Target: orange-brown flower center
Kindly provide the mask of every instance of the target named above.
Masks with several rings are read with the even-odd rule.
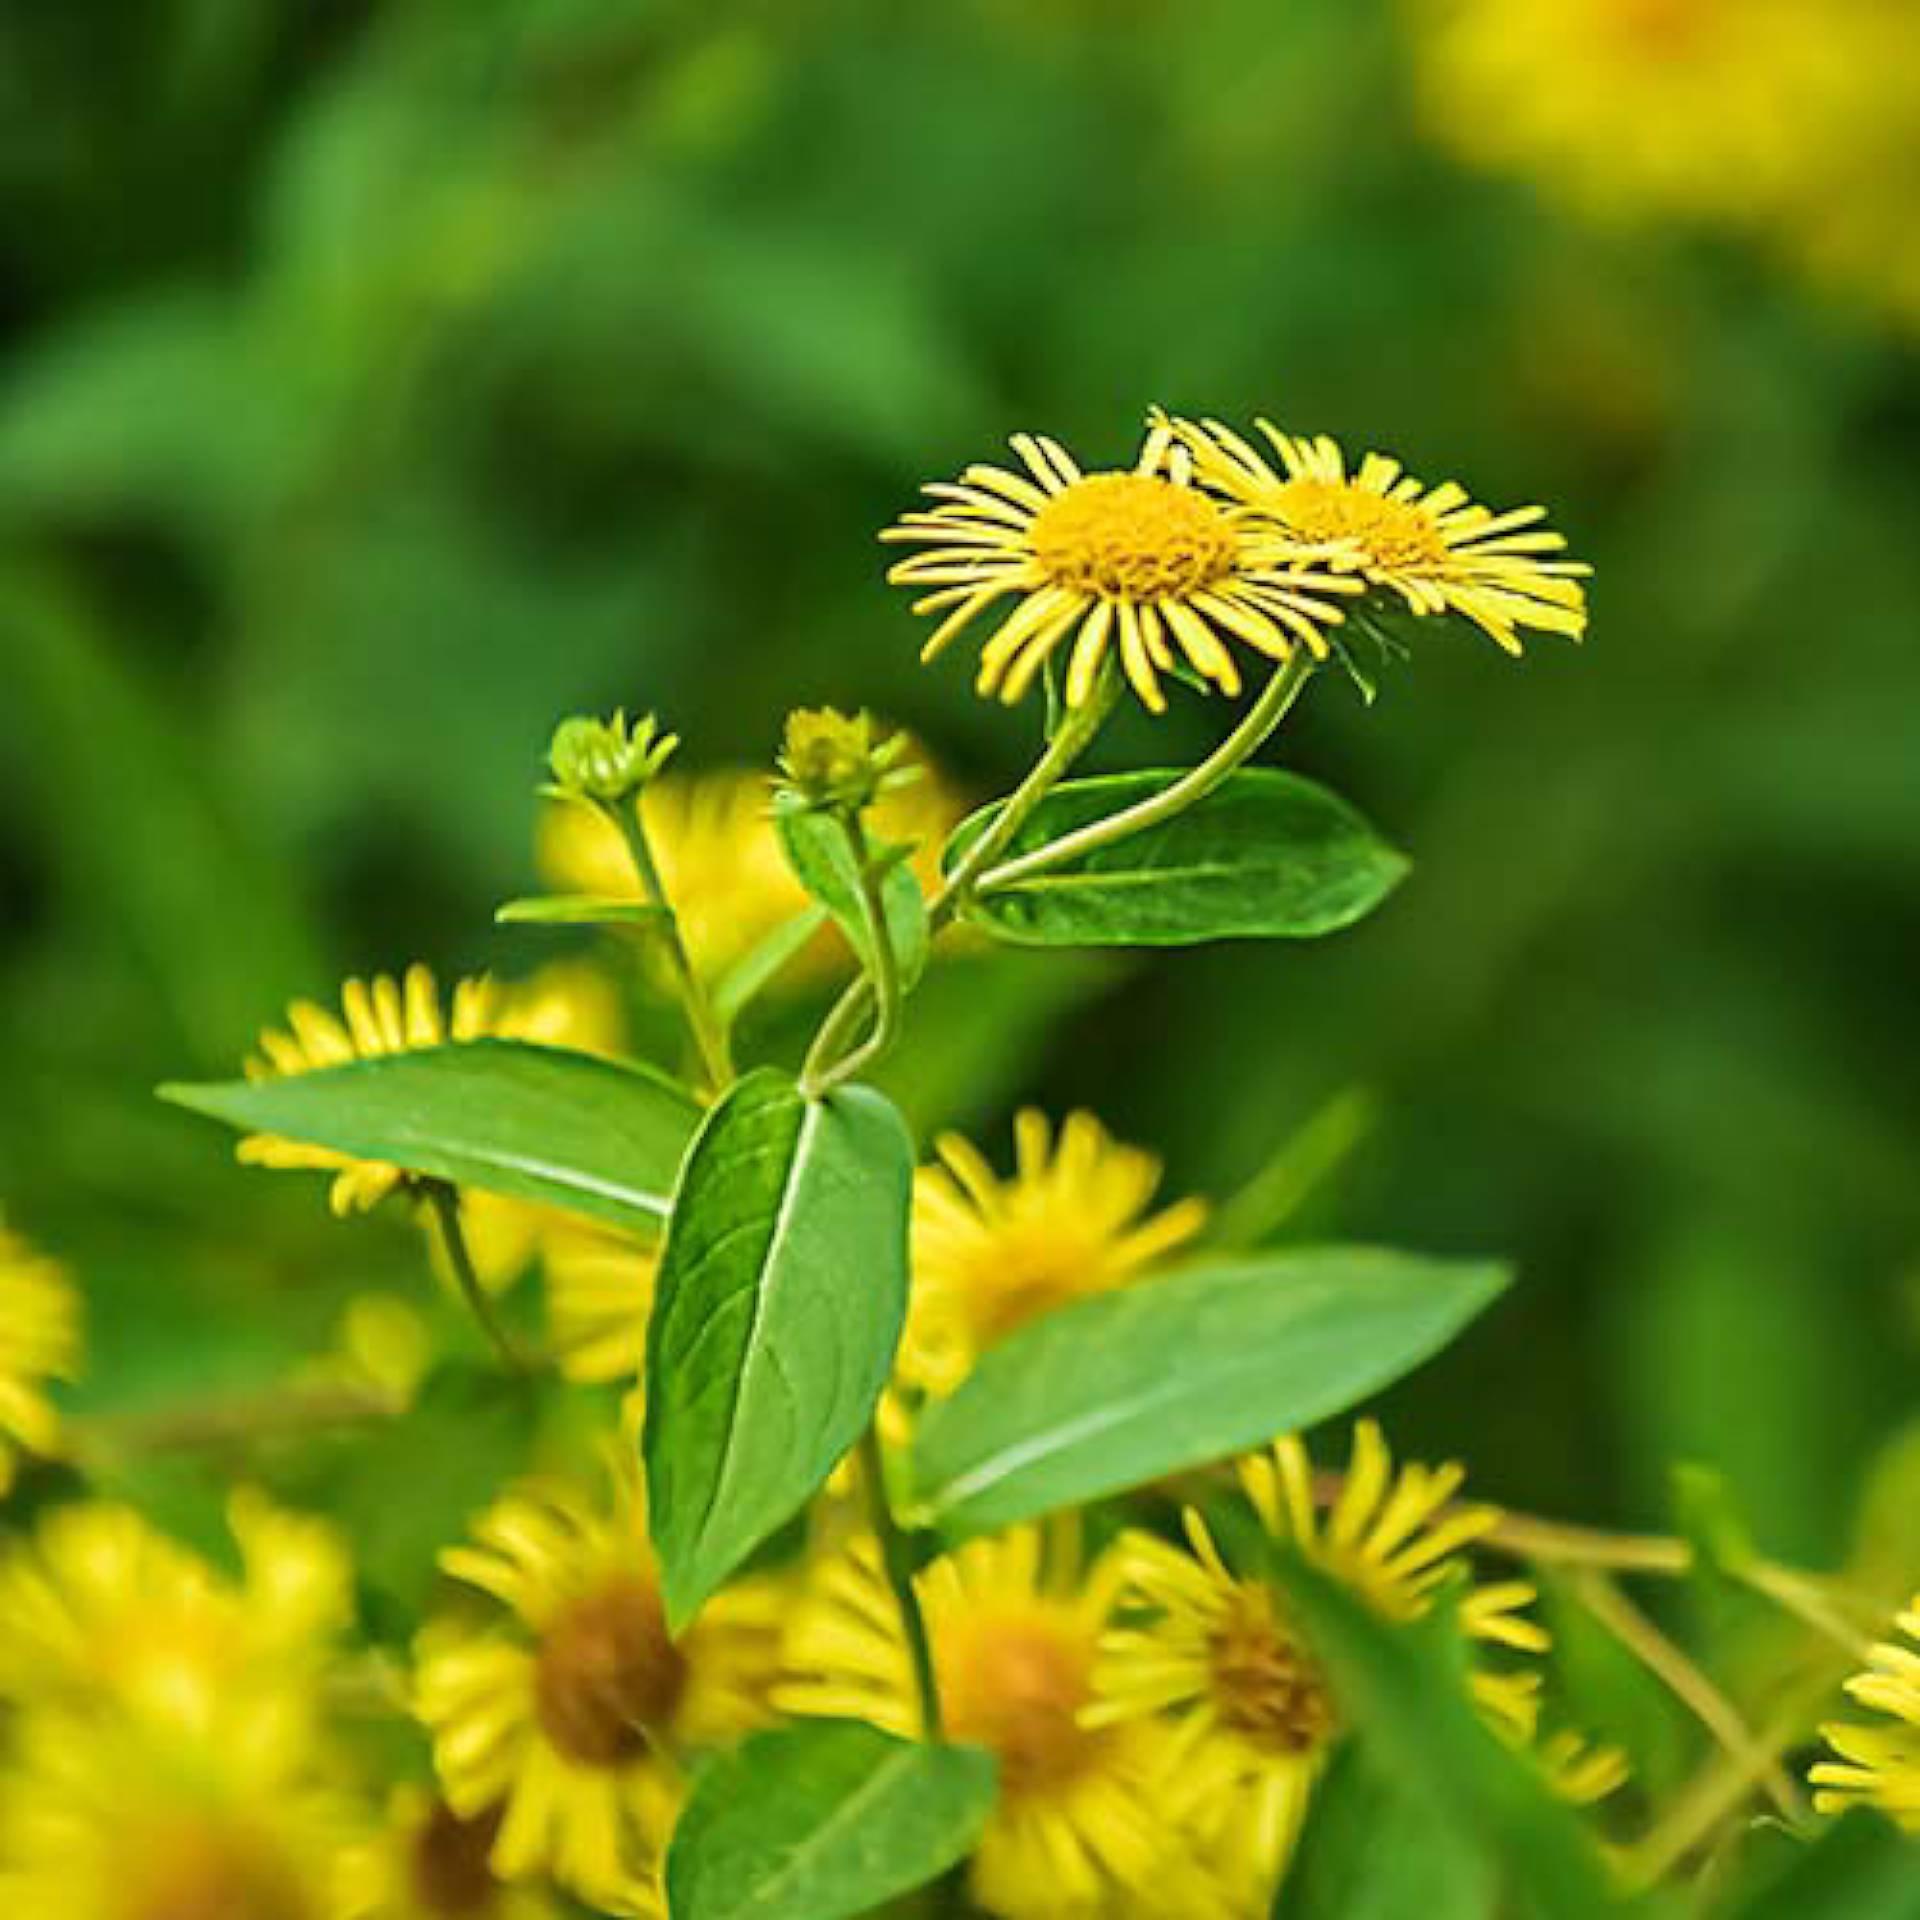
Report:
[[[1059,1786],[1082,1771],[1102,1735],[1081,1727],[1078,1717],[1091,1698],[1091,1649],[1061,1624],[1038,1615],[977,1618],[959,1623],[942,1648],[939,1672],[950,1731],[957,1740],[984,1746],[998,1755],[1002,1790],[1015,1796]]]
[[[1393,499],[1351,483],[1304,477],[1285,482],[1274,498],[1274,508],[1295,538],[1310,544],[1345,542],[1357,547],[1367,563],[1382,572],[1407,571],[1430,573],[1447,570],[1451,556],[1432,514],[1421,505]]]
[[[414,1895],[424,1912],[451,1920],[474,1920],[493,1913],[499,1886],[488,1861],[501,1820],[498,1808],[471,1819],[464,1819],[439,1800],[413,1836],[410,1866]]]
[[[126,1900],[120,1910],[128,1920],[315,1920],[315,1908],[290,1864],[261,1837],[194,1820],[149,1839],[127,1857]]]
[[[686,1660],[669,1636],[659,1592],[648,1580],[621,1577],[571,1603],[557,1614],[542,1635],[535,1670],[536,1709],[542,1729],[559,1753],[586,1766],[615,1767],[638,1756],[648,1745],[648,1731],[669,1721],[681,1701],[687,1678]]]
[[[1238,545],[1232,526],[1214,503],[1193,489],[1151,475],[1112,473],[1093,476],[1074,482],[1035,513],[1030,535],[1036,560],[1051,580],[1060,587],[1109,599],[1138,602],[1189,597],[1224,577],[1234,566]]]
[[[1208,1641],[1212,1698],[1221,1724],[1263,1750],[1289,1754],[1310,1752],[1324,1743],[1335,1725],[1332,1704],[1317,1668],[1275,1616],[1267,1594],[1249,1589],[1241,1594]]]

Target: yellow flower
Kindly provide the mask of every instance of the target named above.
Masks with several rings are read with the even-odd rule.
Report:
[[[1172,423],[1190,447],[1201,479],[1301,544],[1320,550],[1335,564],[1351,566],[1366,584],[1397,596],[1417,616],[1465,616],[1511,654],[1521,652],[1519,629],[1531,628],[1580,638],[1586,628],[1585,566],[1562,558],[1565,539],[1542,526],[1546,509],[1526,507],[1497,515],[1475,503],[1452,481],[1430,489],[1385,454],[1368,453],[1350,474],[1343,449],[1332,439],[1289,437],[1264,420],[1256,423],[1279,457],[1278,469],[1245,438],[1220,423]]]
[[[917,1576],[948,1733],[956,1740],[986,1747],[999,1759],[999,1796],[970,1868],[971,1897],[988,1912],[1015,1920],[1063,1920],[1127,1912],[1127,1895],[1168,1894],[1181,1886],[1179,1839],[1153,1795],[1165,1739],[1152,1725],[1088,1727],[1099,1648],[1116,1597],[1118,1566],[1108,1557],[1083,1573],[1073,1553],[1049,1555],[1042,1531],[1029,1527],[963,1546]],[[796,1713],[862,1720],[909,1739],[921,1731],[908,1651],[872,1542],[863,1539],[816,1570],[814,1594],[797,1615],[787,1648],[790,1678],[777,1695],[779,1704]],[[1178,1908],[1143,1900],[1141,1911],[1168,1913]]]
[[[1885,1718],[1873,1724],[1835,1723],[1821,1729],[1838,1758],[1816,1764],[1809,1772],[1819,1810],[1836,1814],[1858,1804],[1877,1808],[1909,1832],[1920,1834],[1920,1652],[1896,1639],[1872,1647],[1867,1670],[1847,1681],[1846,1690],[1855,1701]],[[1906,1640],[1920,1645],[1920,1597],[1918,1593],[1907,1610],[1897,1616],[1896,1625]]]
[[[497,1810],[467,1819],[454,1812],[446,1802],[415,1786],[404,1786],[391,1795],[387,1821],[379,1833],[344,1852],[340,1860],[335,1920],[558,1920],[554,1899],[538,1886],[510,1886],[496,1879],[488,1860],[500,1824]]]
[[[694,1751],[728,1741],[765,1719],[765,1697],[777,1660],[778,1591],[767,1582],[741,1581],[716,1597],[677,1641],[669,1635],[636,1475],[617,1471],[610,1499],[597,1500],[571,1482],[529,1482],[508,1493],[474,1525],[474,1543],[442,1554],[442,1569],[506,1609],[492,1620],[453,1615],[430,1623],[419,1641],[414,1708],[431,1733],[442,1788],[453,1811],[472,1820],[499,1810],[501,1825],[488,1855],[494,1872],[512,1882],[544,1872],[587,1901],[627,1915],[649,1910],[660,1852],[677,1805],[682,1761]]]
[[[1478,165],[1530,176],[1579,203],[1609,215],[1663,214],[1750,223],[1806,201],[1853,152],[1859,126],[1885,117],[1875,105],[1914,39],[1902,7],[1878,0],[1461,0],[1415,0],[1416,48],[1426,115],[1442,139]]]
[[[304,1767],[300,1754],[236,1748],[216,1738],[175,1741],[126,1724],[88,1724],[57,1716],[29,1719],[17,1733],[15,1765],[0,1799],[0,1909],[12,1920],[268,1920],[332,1920],[335,1861],[357,1833],[356,1809]]]
[[[312,1717],[310,1692],[332,1639],[351,1619],[351,1568],[337,1536],[325,1523],[277,1509],[255,1492],[241,1490],[229,1502],[229,1525],[241,1557],[242,1578],[232,1582],[125,1506],[97,1501],[55,1509],[0,1562],[0,1696],[31,1706],[203,1733],[220,1725],[237,1751],[271,1753],[297,1739]]]
[[[915,613],[943,615],[922,653],[931,660],[987,609],[1012,596],[1014,605],[982,648],[976,689],[1011,704],[1025,695],[1045,664],[1070,639],[1064,694],[1072,707],[1087,702],[1104,662],[1115,652],[1139,700],[1156,714],[1167,706],[1159,678],[1183,666],[1229,696],[1240,692],[1240,671],[1228,640],[1274,660],[1287,660],[1302,644],[1317,658],[1329,652],[1323,631],[1343,618],[1334,596],[1355,590],[1354,583],[1302,563],[1287,542],[1189,483],[1187,456],[1166,421],[1155,421],[1134,470],[1085,475],[1062,447],[1048,439],[1022,434],[1011,441],[1025,473],[976,464],[956,484],[936,483],[924,488],[939,504],[905,516],[881,537],[928,547],[890,569],[891,582],[934,589],[915,603]]]
[[[667,774],[649,784],[637,803],[652,852],[697,974],[714,983],[811,905],[788,867],[771,818],[771,781],[758,770],[734,769],[689,776]],[[641,897],[639,881],[619,827],[594,808],[571,804],[550,806],[542,815],[538,853],[543,878],[556,891],[635,901]],[[957,798],[916,751],[904,764],[920,767],[920,777],[881,792],[867,820],[875,837],[919,845],[914,865],[925,883],[937,884],[939,847],[962,812]],[[804,948],[791,965],[793,978],[818,977],[844,966],[844,948],[823,937]]]
[[[1190,1506],[1182,1512],[1184,1546],[1140,1532],[1125,1535],[1118,1549],[1126,1599],[1138,1617],[1105,1635],[1095,1725],[1171,1717],[1177,1726],[1161,1791],[1172,1816],[1198,1823],[1202,1851],[1231,1890],[1231,1912],[1263,1913],[1291,1855],[1341,1714],[1322,1674],[1267,1579],[1229,1564],[1203,1515]],[[1407,1466],[1397,1473],[1377,1425],[1363,1420],[1356,1428],[1350,1469],[1324,1522],[1316,1508],[1310,1462],[1293,1437],[1237,1463],[1236,1478],[1268,1538],[1293,1545],[1389,1620],[1416,1619],[1462,1564],[1460,1555],[1497,1521],[1496,1509],[1454,1503],[1463,1477],[1458,1467]],[[1500,1582],[1470,1588],[1460,1612],[1462,1630],[1476,1643],[1537,1654],[1547,1649],[1547,1635],[1523,1613],[1535,1596],[1523,1582]],[[1533,1692],[1492,1671],[1472,1679],[1483,1709],[1516,1742],[1532,1736],[1538,1711]]]
[[[58,1447],[60,1430],[58,1415],[44,1391],[47,1381],[74,1379],[81,1360],[80,1300],[64,1270],[10,1233],[0,1217],[0,1498],[11,1489],[21,1453],[48,1455]]]
[[[550,1238],[544,1252],[545,1291],[552,1346],[561,1370],[569,1379],[589,1383],[636,1380],[641,1370],[659,1257],[659,1248],[645,1248],[611,1233],[578,1227]]]
[[[916,1176],[912,1229],[913,1287],[897,1366],[901,1384],[938,1396],[953,1392],[983,1351],[1036,1317],[1078,1299],[1133,1284],[1196,1234],[1205,1222],[1206,1204],[1193,1198],[1149,1214],[1161,1169],[1156,1157],[1119,1143],[1087,1112],[1069,1114],[1056,1136],[1042,1113],[1026,1109],[1015,1119],[1016,1171],[1003,1181],[974,1146],[954,1134],[936,1142],[937,1162]]]

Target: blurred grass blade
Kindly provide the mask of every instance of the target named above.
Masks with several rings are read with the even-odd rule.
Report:
[[[719,1017],[731,1027],[745,1008],[819,933],[829,918],[824,907],[812,906],[780,925],[746,953],[721,978],[714,991],[714,1006]]]
[[[936,1878],[966,1855],[993,1806],[996,1764],[983,1750],[907,1743],[862,1724],[822,1722],[763,1733],[705,1766],[675,1830],[667,1862],[668,1892],[675,1920],[852,1920]]]
[[[614,926],[647,929],[664,928],[670,917],[665,909],[641,901],[588,895],[534,896],[510,900],[496,910],[495,919],[498,924],[549,926]]]
[[[412,1051],[282,1079],[162,1087],[162,1097],[250,1132],[271,1134],[476,1188],[562,1208],[626,1228],[655,1228],[668,1209],[680,1161],[699,1121],[699,1108],[687,1092],[653,1071],[591,1055],[516,1041],[488,1039]]]
[[[930,1406],[919,1423],[911,1456],[908,1518],[956,1539],[1093,1499],[1217,1459],[1332,1415],[1389,1384],[1441,1348],[1500,1293],[1509,1276],[1499,1265],[1439,1261],[1363,1247],[1287,1252],[1181,1273],[1051,1313],[990,1351],[953,1397]]]

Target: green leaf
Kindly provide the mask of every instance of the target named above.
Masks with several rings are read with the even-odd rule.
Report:
[[[1463,1643],[1446,1607],[1412,1627],[1383,1622],[1346,1587],[1292,1551],[1276,1551],[1271,1569],[1329,1683],[1343,1720],[1359,1729],[1396,1786],[1420,1800],[1430,1818],[1470,1845],[1495,1869],[1503,1893],[1493,1911],[1545,1920],[1589,1920],[1633,1910],[1610,1886],[1599,1854],[1572,1810],[1556,1799],[1536,1770],[1501,1744],[1480,1718],[1469,1693]]]
[[[1798,1844],[1783,1832],[1769,1832],[1749,1877],[1758,1883],[1746,1898],[1728,1908],[1740,1920],[1920,1920],[1920,1842],[1905,1836],[1884,1817],[1862,1810],[1846,1815],[1810,1844]]]
[[[737,1566],[816,1491],[867,1423],[888,1374],[904,1315],[912,1144],[897,1111],[878,1093],[855,1086],[809,1101],[786,1074],[764,1068],[737,1084],[708,1117],[688,1157],[665,1243],[648,1343],[645,1447],[651,1523],[671,1621],[677,1629]]]
[[[937,1877],[967,1854],[993,1806],[996,1767],[990,1754],[971,1748],[909,1744],[861,1724],[824,1722],[763,1733],[705,1766],[676,1828],[667,1861],[668,1893],[674,1920],[839,1920],[864,1913]]]
[[[1425,1799],[1405,1787],[1362,1740],[1349,1740],[1336,1755],[1327,1775],[1314,1787],[1309,1815],[1298,1850],[1281,1883],[1272,1920],[1428,1920],[1494,1920],[1498,1877],[1481,1852]]]
[[[910,1457],[909,1518],[957,1539],[1103,1496],[1237,1452],[1332,1415],[1385,1386],[1440,1349],[1503,1289],[1508,1274],[1495,1264],[1442,1262],[1370,1248],[1329,1248],[1279,1253],[1188,1271],[1085,1301],[1040,1319],[988,1352],[955,1394],[924,1412]]]
[[[700,1116],[692,1097],[656,1072],[581,1053],[509,1040],[478,1040],[401,1053],[307,1074],[260,1081],[162,1087],[162,1097],[243,1129],[280,1136],[475,1188],[562,1208],[623,1227],[655,1228],[667,1210],[675,1173]]]
[[[519,897],[502,905],[494,914],[497,923],[557,926],[619,926],[649,929],[665,928],[672,916],[663,908],[636,900],[586,895]]]
[[[1234,938],[1320,936],[1350,925],[1375,908],[1402,879],[1409,865],[1344,800],[1309,780],[1273,769],[1241,769],[1209,795],[1167,820],[1042,873],[968,899],[962,916],[1010,942],[1045,946],[1180,945]],[[1007,858],[1022,856],[1081,828],[1159,795],[1184,775],[1153,770],[1067,783],[1053,790],[1015,836]],[[950,868],[997,815],[997,805],[974,814],[957,829],[944,855]]]
[[[721,977],[713,991],[714,1011],[729,1028],[765,987],[814,939],[829,916],[819,906],[811,906],[784,922],[754,946]]]
[[[858,867],[845,830],[831,816],[799,807],[776,807],[775,826],[790,866],[808,893],[828,910],[870,975],[874,971],[872,945]],[[881,898],[902,988],[913,986],[925,969],[930,941],[926,905],[917,879],[902,857],[890,861],[881,880]]]

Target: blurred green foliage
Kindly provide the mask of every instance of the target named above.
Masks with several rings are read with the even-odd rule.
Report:
[[[1818,304],[1748,256],[1567,224],[1520,190],[1464,177],[1418,139],[1392,9],[1342,0],[969,0],[911,9],[869,0],[104,0],[4,10],[0,53],[0,1199],[84,1275],[94,1306],[92,1403],[144,1403],[281,1364],[353,1289],[408,1270],[415,1248],[395,1227],[334,1228],[313,1189],[236,1172],[200,1125],[150,1102],[160,1077],[223,1074],[286,997],[377,966],[530,965],[546,936],[490,928],[492,905],[530,884],[531,787],[555,716],[623,703],[664,713],[692,764],[769,760],[788,705],[857,697],[911,727],[980,791],[1022,766],[1034,721],[976,703],[958,663],[927,672],[872,537],[917,485],[1034,426],[1101,460],[1127,457],[1148,401],[1340,432],[1501,503],[1544,498],[1597,571],[1590,647],[1541,646],[1524,668],[1449,634],[1392,675],[1374,709],[1329,681],[1287,731],[1285,756],[1352,793],[1417,864],[1379,920],[1327,948],[1221,948],[1121,970],[1046,970],[1052,1025],[954,993],[946,1031],[898,1068],[917,1119],[953,1118],[940,1050],[993,1045],[1006,1095],[1084,1104],[1170,1156],[1177,1185],[1227,1195],[1335,1095],[1361,1089],[1378,1120],[1298,1217],[1316,1228],[1518,1260],[1522,1281],[1490,1321],[1399,1396],[1402,1443],[1468,1457],[1486,1493],[1601,1519],[1664,1523],[1670,1459],[1713,1464],[1765,1550],[1830,1562],[1853,1549],[1855,1489],[1916,1399],[1920,870],[1920,362],[1866,316]],[[1193,755],[1220,713],[1191,697],[1121,739],[1131,760]]]

